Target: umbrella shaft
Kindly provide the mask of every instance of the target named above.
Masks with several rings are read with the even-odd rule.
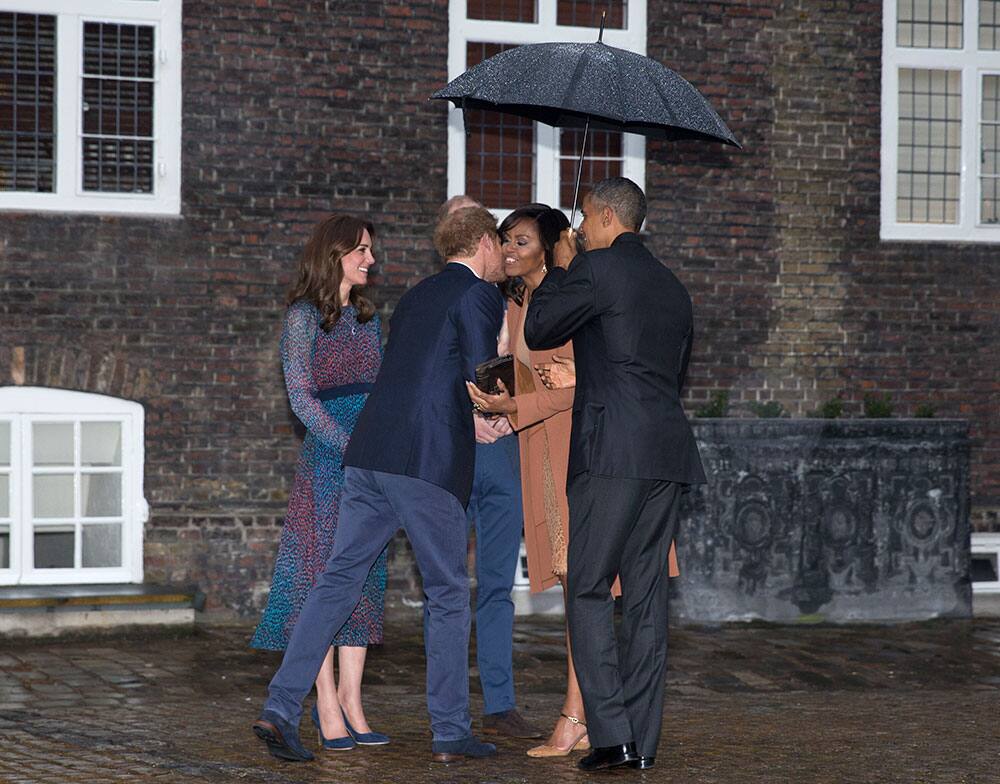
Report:
[[[571,212],[570,227],[572,228],[575,221],[575,216],[577,209],[577,203],[580,187],[588,137],[589,131],[590,118],[588,117],[586,122],[581,149],[573,201],[572,214]]]

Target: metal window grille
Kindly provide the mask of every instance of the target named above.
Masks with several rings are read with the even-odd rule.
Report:
[[[904,47],[961,49],[963,45],[963,0],[897,0],[897,46]]]
[[[981,192],[980,219],[982,223],[995,224],[1000,223],[1000,75],[984,75],[982,82],[981,115],[980,188]]]
[[[473,19],[530,23],[537,22],[537,0],[467,0],[466,18]]]
[[[152,193],[154,182],[154,152],[153,129],[155,59],[153,26],[103,23],[84,23],[82,137],[83,187],[86,191],[129,193]]]
[[[557,4],[557,24],[564,26],[600,27],[602,12],[607,11],[605,27],[611,29],[626,29],[627,11],[627,0],[559,0]]]
[[[0,14],[0,190],[15,191],[50,192],[54,191],[55,147],[54,123],[55,113],[55,16],[5,12]]]
[[[622,132],[612,131],[590,131],[582,172],[579,200],[581,204],[584,196],[595,183],[609,177],[621,176],[624,164],[623,137]],[[580,146],[582,142],[583,130],[561,130],[560,136],[559,172],[560,176],[560,206],[567,210],[571,210],[575,190]]]
[[[529,120],[489,111],[468,111],[467,115],[466,174],[466,193],[490,208],[511,209],[533,200],[535,170],[534,163],[535,132],[533,123]],[[467,68],[472,66],[491,56],[517,46],[513,44],[471,43],[467,44]]]
[[[1000,49],[1000,0],[979,0],[979,50],[994,51]]]
[[[961,71],[905,68],[899,70],[899,122],[897,168],[897,221],[902,222],[933,223],[958,223],[961,152]]]

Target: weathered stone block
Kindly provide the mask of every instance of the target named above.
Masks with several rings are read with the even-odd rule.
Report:
[[[710,482],[686,495],[678,545],[682,576],[675,584],[674,614],[691,621],[768,620],[895,621],[971,615],[968,424],[958,420],[700,420],[694,425]]]

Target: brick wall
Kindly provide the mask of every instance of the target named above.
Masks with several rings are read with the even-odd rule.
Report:
[[[675,266],[695,298],[698,335],[690,372],[688,400],[691,411],[719,389],[731,392],[733,415],[749,416],[748,402],[775,400],[794,416],[805,416],[825,400],[841,395],[846,415],[862,416],[862,397],[869,391],[892,394],[896,416],[912,416],[922,402],[935,405],[938,417],[968,417],[972,426],[972,523],[981,530],[997,529],[1000,500],[1000,251],[999,246],[884,242],[879,241],[881,69],[881,3],[837,0],[725,2],[652,2],[649,7],[649,54],[681,72],[707,94],[747,148],[743,153],[696,144],[650,145],[647,178],[652,207],[648,228],[661,258]]]
[[[146,579],[200,583],[213,607],[249,611],[269,584],[274,554],[298,445],[284,392],[277,350],[284,293],[311,225],[331,208],[371,214],[379,230],[380,288],[375,298],[386,310],[406,287],[436,268],[429,223],[445,195],[445,106],[426,97],[446,80],[447,3],[443,2],[331,2],[221,0],[184,5],[183,215],[178,219],[109,218],[67,215],[0,214],[3,272],[0,288],[0,385],[14,382],[106,393],[135,400],[146,406],[146,494],[152,509],[146,532]]]
[[[437,267],[429,239],[431,218],[445,195],[445,107],[426,97],[446,80],[447,2],[222,1],[184,4],[183,214],[178,220],[0,213],[0,381],[80,389],[138,400],[147,411],[146,495],[152,506],[145,553],[148,579],[199,583],[213,607],[251,613],[267,588],[298,443],[282,385],[277,349],[284,290],[311,225],[330,208],[371,213],[379,229],[380,286],[374,297],[386,313],[405,288]],[[774,399],[799,416],[839,392],[849,414],[859,414],[864,390],[889,391],[901,416],[930,401],[942,416],[963,416],[972,421],[974,522],[1000,530],[1000,405],[996,247],[883,243],[878,240],[881,3],[873,2],[673,2],[649,1],[649,54],[676,68],[707,94],[747,148],[743,153],[700,144],[649,144],[648,183],[652,245],[688,284],[696,300],[698,334],[688,401],[692,410],[716,390],[731,390],[735,415],[747,415],[746,402]],[[397,557],[399,582],[409,576],[405,551]]]

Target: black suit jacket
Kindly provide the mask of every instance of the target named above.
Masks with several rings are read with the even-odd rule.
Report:
[[[532,295],[523,326],[528,347],[537,350],[556,348],[572,338],[577,376],[570,447],[569,478],[583,471],[602,476],[673,481],[689,484],[706,482],[693,434],[679,400],[692,344],[693,328],[691,299],[682,283],[646,249],[637,233],[621,234],[609,248],[578,254],[568,269],[553,268]]]
[[[448,263],[442,271],[421,281],[402,296],[391,318],[389,339],[377,379],[357,422],[345,454],[345,465],[419,478],[445,489],[466,506],[470,495],[475,459],[473,414],[464,381],[475,379],[475,365],[496,356],[497,336],[503,319],[503,299],[496,286],[480,280],[470,269],[459,263]]]

